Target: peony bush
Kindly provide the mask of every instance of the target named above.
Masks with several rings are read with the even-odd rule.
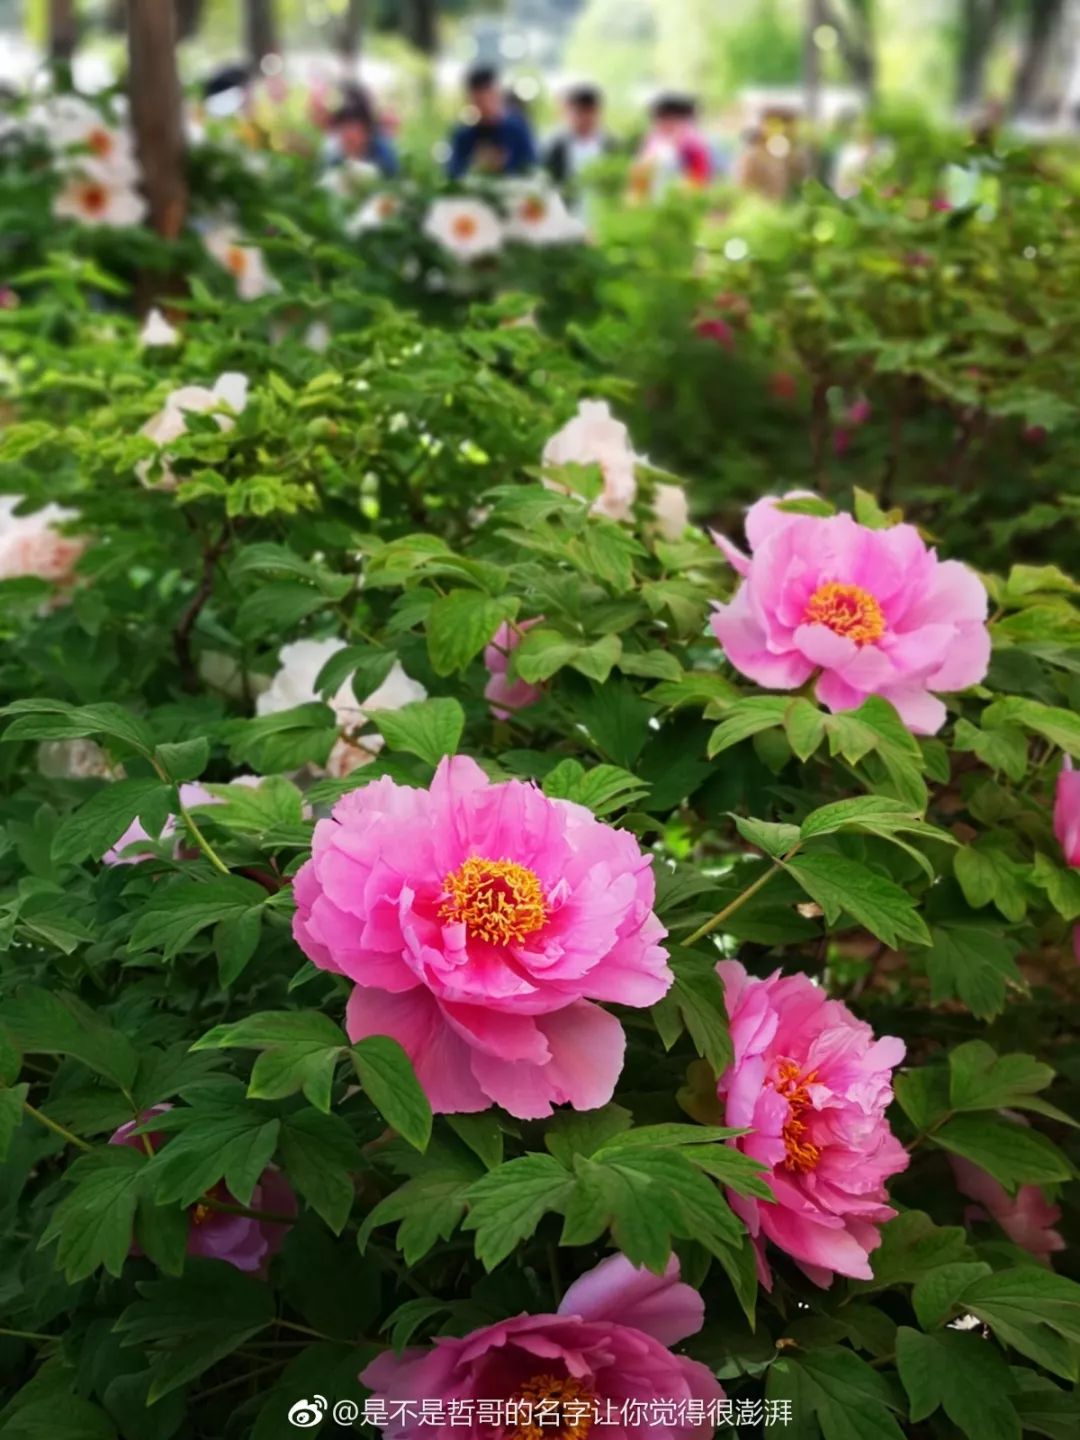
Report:
[[[934,367],[820,325],[811,370],[782,368],[807,350],[807,277],[750,257],[745,301],[676,262],[701,206],[677,200],[590,239],[532,192],[445,191],[416,180],[333,192],[292,161],[211,137],[192,156],[197,228],[166,244],[123,224],[75,226],[62,243],[41,223],[71,172],[33,130],[11,142],[38,155],[0,321],[0,781],[4,797],[0,854],[0,1437],[287,1437],[299,1427],[390,1436],[750,1436],[780,1427],[811,1438],[1071,1436],[1077,1426],[1076,1123],[1080,591],[1061,535],[1074,480],[1036,447],[1017,473],[1039,515],[1004,527],[990,475],[937,488],[902,464],[883,476],[867,436],[903,389],[914,427],[943,425],[914,395]],[[853,237],[804,262],[864,296],[867,232],[901,202],[875,192],[833,209]],[[928,244],[1005,247],[987,220],[927,211]],[[657,391],[649,357],[668,326],[690,360]],[[952,317],[931,357],[966,366],[973,335]],[[736,356],[766,408],[742,407],[721,382]],[[1013,464],[1019,411],[1002,400],[993,426]],[[184,277],[148,306],[134,272]],[[1014,223],[1048,223],[1037,186]],[[821,404],[856,438],[838,456]],[[761,417],[791,406],[786,423],[762,442]],[[1062,321],[1062,374],[1076,344]]]

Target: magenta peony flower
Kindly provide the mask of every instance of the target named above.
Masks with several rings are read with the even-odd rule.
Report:
[[[1061,1217],[1061,1208],[1047,1201],[1040,1187],[1030,1184],[1021,1185],[1015,1195],[1009,1195],[997,1180],[972,1162],[950,1154],[949,1159],[959,1192],[978,1203],[967,1208],[965,1220],[994,1220],[1011,1241],[1049,1265],[1049,1254],[1065,1249],[1064,1239],[1053,1226]]]
[[[668,1348],[701,1328],[705,1314],[701,1295],[679,1279],[678,1262],[673,1258],[662,1278],[635,1267],[618,1253],[605,1260],[569,1287],[556,1314],[522,1315],[482,1328],[462,1338],[438,1338],[430,1348],[380,1355],[359,1377],[375,1394],[372,1408],[385,1409],[385,1440],[421,1440],[433,1432],[430,1420],[420,1424],[421,1402],[450,1414],[454,1403],[480,1421],[464,1427],[467,1436],[527,1440],[548,1435],[553,1440],[583,1440],[592,1430],[625,1440],[694,1440],[716,1432],[715,1408],[725,1393],[706,1365],[675,1354]],[[437,1433],[453,1433],[449,1426],[434,1426]],[[489,1424],[479,1418],[486,1408],[492,1416]]]
[[[816,698],[833,712],[857,708],[872,694],[891,701],[912,733],[933,735],[946,720],[945,706],[934,692],[958,691],[979,682],[986,675],[990,653],[986,591],[975,573],[957,561],[940,561],[911,524],[873,531],[848,516],[785,515],[773,509],[759,513],[766,530],[763,538],[750,537],[753,554],[746,568],[744,581],[729,604],[717,606],[711,625],[732,666],[767,689],[795,690],[817,673]]]
[[[619,1021],[590,1001],[608,1000],[635,1007],[651,1006],[665,994],[673,980],[660,942],[666,933],[653,912],[654,886],[651,863],[630,833],[605,826],[581,805],[548,797],[521,781],[491,784],[473,759],[455,757],[442,760],[428,791],[398,785],[386,776],[343,797],[315,831],[312,857],[295,877],[295,938],[312,962],[356,981],[346,1017],[351,1039],[386,1034],[403,1044],[437,1113],[477,1112],[497,1103],[523,1119],[547,1116],[558,1102],[589,1110],[609,1101],[622,1065],[624,1038]]]
[[[213,1209],[204,1203],[197,1203],[188,1210],[187,1254],[221,1260],[243,1271],[265,1276],[270,1261],[283,1244],[287,1232],[286,1225]],[[275,1166],[268,1166],[255,1187],[248,1208],[293,1216],[297,1209],[295,1196],[286,1178]],[[107,1142],[142,1150],[144,1137],[133,1134],[137,1122],[132,1121],[118,1128]],[[220,1202],[237,1203],[222,1182],[214,1188],[209,1197]],[[168,1134],[152,1131],[148,1137],[154,1151],[168,1141]],[[172,1109],[168,1103],[153,1107],[141,1117],[141,1121]],[[139,1247],[133,1243],[132,1254],[141,1254]]]
[[[543,694],[542,688],[511,676],[509,672],[512,652],[521,642],[523,632],[540,623],[544,617],[536,617],[518,623],[515,629],[508,623],[501,624],[484,650],[484,663],[489,672],[490,678],[484,692],[496,719],[508,720],[514,713],[535,703]]]
[[[731,1206],[743,1218],[757,1246],[761,1281],[771,1289],[771,1275],[762,1250],[766,1238],[790,1255],[816,1284],[828,1287],[834,1273],[860,1279],[872,1278],[868,1255],[880,1242],[879,1226],[897,1213],[887,1203],[885,1180],[907,1167],[908,1155],[892,1133],[884,1114],[892,1099],[891,1071],[904,1058],[905,1046],[895,1036],[875,1039],[869,1026],[855,1018],[843,1003],[831,1000],[804,974],[753,979],[738,961],[722,961],[716,966],[724,984],[735,1058],[717,1086],[728,1126],[748,1127],[751,1132],[730,1143],[767,1166],[775,1204],[731,1194]]]
[[[1075,868],[1080,866],[1080,773],[1074,769],[1071,757],[1066,756],[1058,776],[1053,814],[1054,831],[1068,865]]]

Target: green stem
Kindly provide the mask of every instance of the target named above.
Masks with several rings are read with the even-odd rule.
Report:
[[[258,1209],[219,1200],[209,1196],[204,1196],[196,1203],[216,1212],[238,1215],[270,1223],[290,1225],[296,1224],[297,1216],[283,1213]]]
[[[86,1152],[92,1151],[94,1147],[53,1120],[28,1102],[24,1100],[23,1105],[24,1111],[41,1124],[63,1138],[69,1143]]]
[[[714,915],[681,943],[689,947],[715,930],[757,893],[777,874],[783,869],[784,863],[796,853],[800,846],[796,845],[780,860],[775,861],[771,868],[763,874],[726,906]]]
[[[213,866],[222,874],[227,876],[231,873],[210,843],[203,834],[189,811],[183,804],[179,802],[179,812],[185,824],[198,845]]]
[[[35,1341],[47,1341],[60,1340],[60,1336],[9,1328],[0,1327],[0,1336]]]

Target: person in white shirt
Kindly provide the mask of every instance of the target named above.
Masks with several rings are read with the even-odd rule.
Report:
[[[603,98],[600,90],[592,85],[579,85],[569,90],[564,99],[565,125],[549,143],[544,156],[544,164],[553,182],[561,188],[571,187],[588,166],[611,151],[613,143],[603,126]]]

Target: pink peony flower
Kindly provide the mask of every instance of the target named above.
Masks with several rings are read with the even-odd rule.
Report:
[[[730,324],[718,317],[699,319],[695,324],[694,328],[696,335],[700,338],[713,341],[729,352],[733,351],[735,346],[735,336]]]
[[[762,1250],[766,1238],[790,1255],[816,1284],[828,1287],[835,1273],[864,1280],[872,1277],[868,1255],[880,1242],[879,1226],[897,1213],[887,1204],[886,1179],[907,1167],[908,1155],[892,1133],[884,1114],[892,1099],[891,1070],[902,1061],[906,1047],[895,1037],[878,1038],[840,1002],[831,1000],[803,974],[781,977],[779,970],[763,980],[750,977],[738,961],[722,961],[716,966],[724,984],[735,1060],[717,1086],[728,1126],[748,1127],[751,1132],[730,1143],[767,1166],[775,1203],[733,1195],[728,1198],[755,1240],[762,1283],[771,1289],[771,1274]]]
[[[1021,1185],[1015,1195],[1009,1195],[997,1180],[972,1162],[952,1154],[949,1158],[959,1192],[978,1203],[966,1209],[965,1221],[991,1220],[997,1223],[1011,1241],[1049,1265],[1049,1254],[1065,1249],[1065,1242],[1060,1233],[1051,1227],[1061,1219],[1061,1208],[1047,1201],[1040,1187],[1032,1184]]]
[[[751,555],[776,531],[784,527],[797,517],[795,512],[788,512],[777,509],[781,503],[799,500],[818,500],[812,491],[792,490],[781,496],[764,496],[748,508],[744,522],[744,530]],[[745,577],[750,573],[751,558],[731,542],[727,537],[716,531],[710,531],[712,538],[732,567],[740,576]]]
[[[536,617],[518,623],[515,629],[508,623],[501,624],[484,651],[484,662],[490,677],[484,693],[491,706],[492,713],[497,719],[506,720],[514,713],[535,703],[543,694],[543,688],[509,675],[512,653],[521,642],[523,632],[540,623],[544,617]]]
[[[844,514],[827,517],[760,512],[767,532],[763,539],[751,537],[752,557],[732,602],[717,606],[711,625],[732,666],[768,690],[797,689],[817,673],[816,696],[832,712],[857,708],[872,694],[891,701],[912,733],[933,735],[946,720],[945,706],[934,692],[959,691],[982,680],[989,665],[990,639],[986,624],[987,594],[976,574],[958,561],[940,561],[911,524],[873,531]]]
[[[1072,758],[1066,755],[1057,780],[1053,817],[1054,833],[1061,847],[1068,865],[1075,868],[1080,867],[1080,773],[1074,769]]]
[[[558,1102],[589,1110],[609,1101],[622,1066],[624,1038],[619,1021],[591,1001],[608,1000],[635,1007],[651,1006],[665,994],[673,980],[660,942],[667,933],[653,913],[654,883],[650,862],[630,833],[605,826],[581,805],[546,797],[532,785],[514,781],[492,785],[474,761],[461,756],[442,760],[428,791],[398,785],[387,776],[344,796],[315,831],[312,857],[295,876],[295,939],[313,963],[356,981],[346,1016],[351,1039],[387,1034],[404,1046],[437,1113],[477,1112],[498,1103],[520,1118],[547,1116]]]
[[[61,533],[55,526],[77,518],[77,512],[51,503],[29,514],[15,514],[16,509],[24,502],[20,496],[0,495],[0,580],[33,576],[57,584],[68,584],[74,579],[74,568],[86,547],[87,539]]]
[[[637,490],[636,475],[637,457],[633,449],[627,427],[613,416],[606,402],[581,401],[576,414],[545,445],[542,456],[543,466],[585,465],[596,464],[603,477],[603,492],[591,503],[590,512],[618,521],[630,520]],[[547,488],[565,493],[570,493],[555,481],[544,479]]]
[[[189,1207],[187,1250],[189,1255],[221,1260],[240,1270],[265,1276],[270,1261],[283,1244],[287,1232],[286,1225],[216,1210],[201,1202]],[[295,1196],[287,1180],[275,1166],[268,1166],[256,1185],[247,1208],[292,1216],[298,1211]],[[132,1121],[118,1128],[108,1142],[140,1150],[144,1148],[143,1136],[133,1134],[137,1122]],[[210,1197],[219,1202],[236,1203],[223,1182],[212,1190]],[[152,1131],[147,1138],[155,1151],[168,1141],[168,1134]],[[154,1106],[141,1117],[141,1121],[172,1109],[168,1103]],[[141,1254],[139,1247],[133,1243],[132,1254]]]
[[[713,1435],[717,1423],[707,1417],[725,1393],[704,1364],[673,1353],[669,1347],[701,1329],[705,1313],[701,1295],[679,1279],[678,1262],[673,1258],[662,1278],[635,1267],[618,1253],[605,1260],[569,1287],[556,1314],[522,1315],[487,1326],[461,1338],[441,1337],[430,1347],[380,1355],[359,1377],[389,1409],[389,1421],[383,1428],[384,1440],[423,1440],[432,1428],[419,1420],[420,1401],[495,1401],[497,1415],[510,1423],[470,1428],[468,1435],[526,1437],[550,1435],[553,1440],[582,1440],[592,1429],[625,1440],[692,1440]],[[675,1418],[671,1424],[656,1424],[654,1401],[674,1402]],[[621,1421],[624,1405],[641,1401],[642,1418],[638,1423]],[[399,1405],[405,1418],[393,1418]]]

